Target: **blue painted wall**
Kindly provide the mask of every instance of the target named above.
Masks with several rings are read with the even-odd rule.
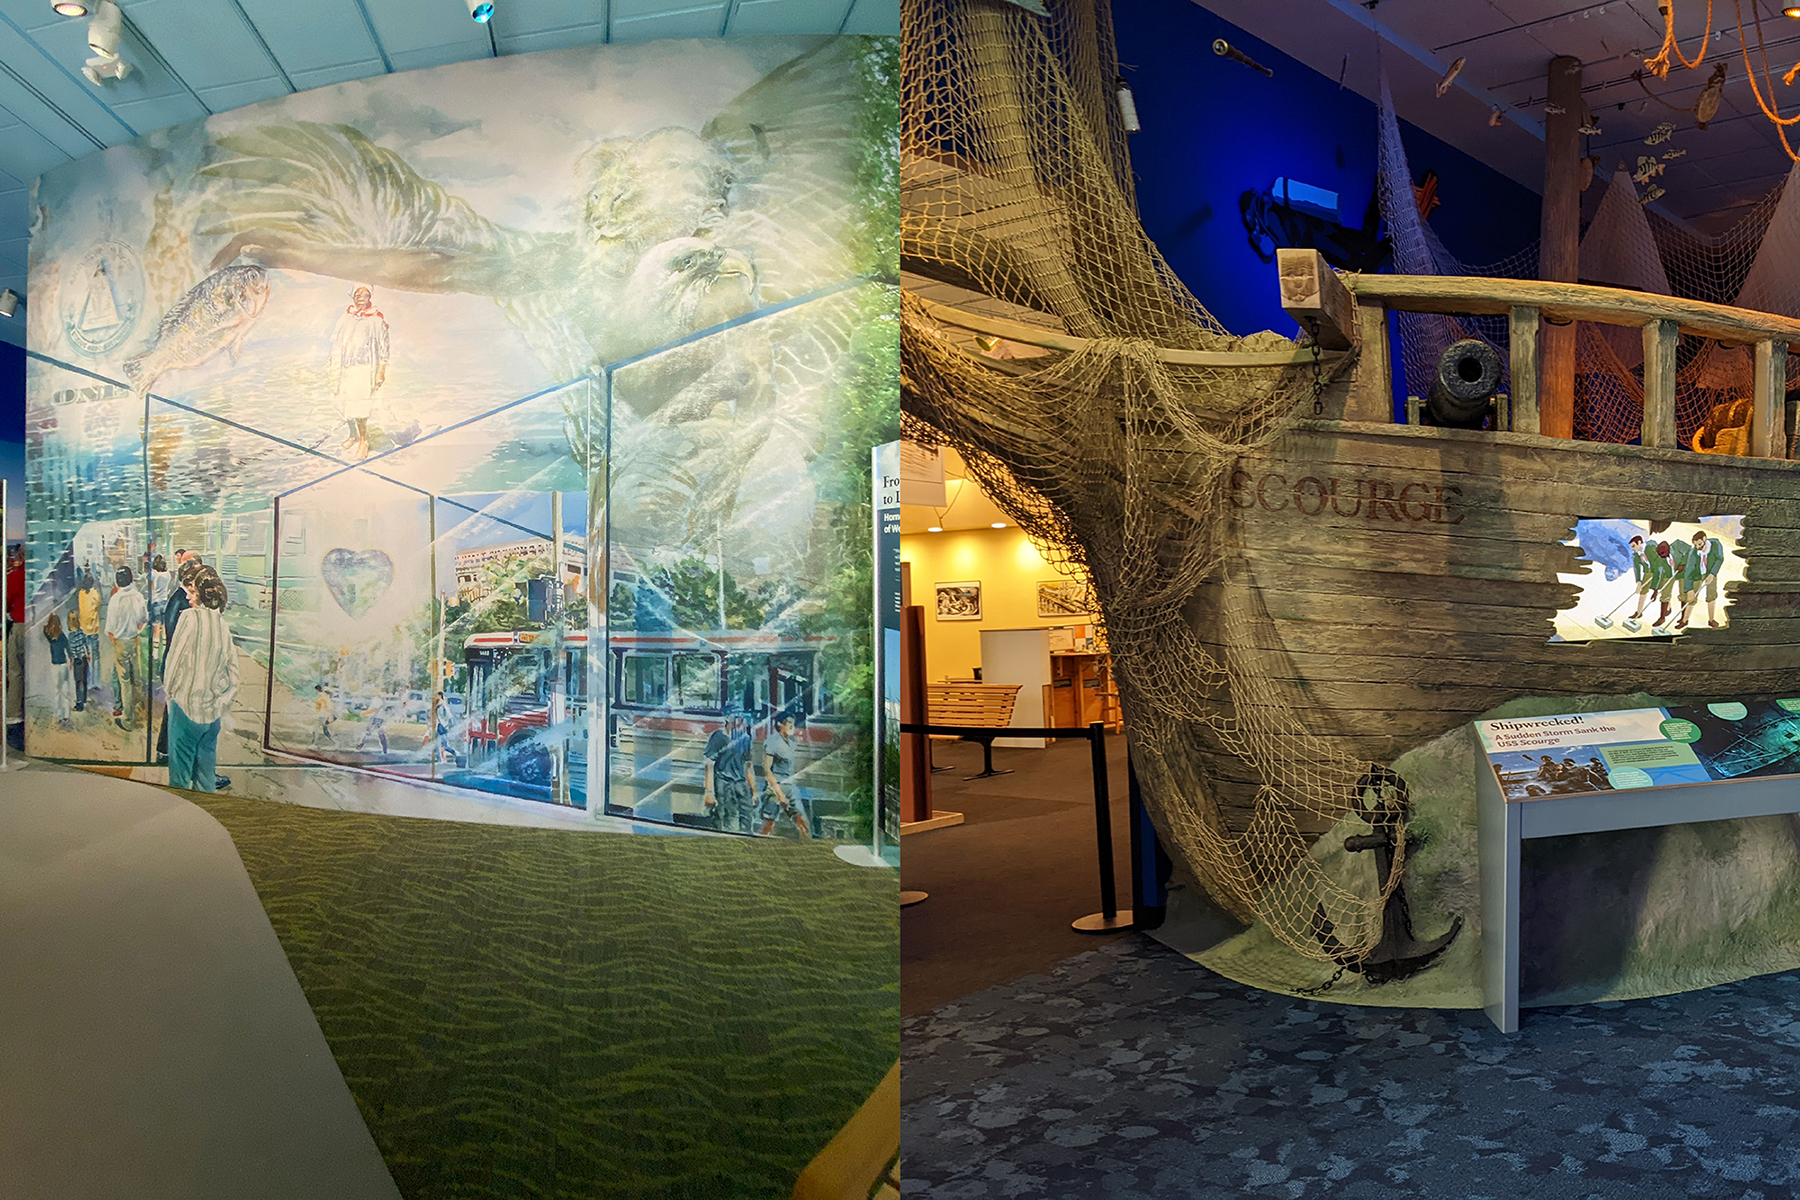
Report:
[[[1296,325],[1280,310],[1274,266],[1261,262],[1249,245],[1239,211],[1239,196],[1248,189],[1261,191],[1282,175],[1339,193],[1344,223],[1359,226],[1376,179],[1377,106],[1188,0],[1126,0],[1113,6],[1120,55],[1144,128],[1130,138],[1140,209],[1146,229],[1182,280],[1230,331],[1241,335],[1268,328],[1291,336]],[[1539,236],[1539,196],[1446,143],[1402,121],[1402,136],[1416,180],[1428,167],[1437,171],[1441,204],[1429,221],[1448,249],[1466,263],[1491,262],[1522,249]],[[1275,72],[1272,80],[1211,52],[1211,43],[1220,36]],[[1373,55],[1373,38],[1366,45],[1346,48],[1354,55]]]

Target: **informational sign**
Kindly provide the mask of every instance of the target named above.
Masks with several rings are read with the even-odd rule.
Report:
[[[1509,803],[1553,796],[1720,781],[1744,777],[1800,774],[1800,699],[1758,698],[1712,702],[1689,707],[1646,708],[1595,713],[1487,720],[1473,723]]]
[[[882,844],[897,845],[899,832],[899,695],[901,672],[901,570],[900,525],[902,442],[890,442],[873,449],[875,565],[877,753],[875,757],[875,849],[879,855]]]

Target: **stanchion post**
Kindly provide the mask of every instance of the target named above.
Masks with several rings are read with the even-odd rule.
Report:
[[[1133,912],[1129,909],[1120,912],[1116,906],[1111,819],[1110,795],[1104,723],[1094,721],[1088,729],[1092,753],[1097,837],[1102,908],[1100,912],[1081,917],[1072,922],[1072,928],[1080,932],[1101,933],[1124,931],[1133,927]]]

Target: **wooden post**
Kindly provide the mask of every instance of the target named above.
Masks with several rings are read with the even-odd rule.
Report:
[[[1786,362],[1788,347],[1785,342],[1763,340],[1755,343],[1754,362],[1753,408],[1750,455],[1760,457],[1787,458],[1787,446],[1785,432]]]
[[[1643,330],[1644,360],[1644,402],[1641,439],[1643,447],[1677,448],[1676,403],[1676,358],[1679,336],[1679,323],[1673,320],[1658,320],[1646,325]]]
[[[901,641],[900,720],[908,724],[926,724],[928,719],[923,607],[906,605],[902,610]],[[900,734],[900,779],[901,820],[903,824],[929,820],[933,816],[929,742],[926,735]]]
[[[1550,60],[1548,78],[1548,114],[1545,120],[1545,168],[1541,220],[1540,279],[1575,283],[1578,278],[1581,171],[1580,129],[1586,108],[1582,95],[1582,66],[1576,58],[1561,55]],[[1543,332],[1540,349],[1539,430],[1547,436],[1572,437],[1576,327],[1568,325],[1548,325]]]
[[[1349,350],[1355,345],[1357,335],[1356,308],[1354,298],[1317,250],[1281,248],[1276,251],[1282,308],[1305,330],[1313,334],[1321,350]]]
[[[1356,306],[1356,321],[1361,349],[1356,369],[1345,404],[1343,420],[1375,423],[1392,423],[1394,409],[1388,331],[1388,313],[1381,303],[1367,303],[1359,301]]]
[[[1529,306],[1513,306],[1509,315],[1510,370],[1511,377],[1510,418],[1507,428],[1513,431],[1538,433],[1540,429],[1539,394],[1539,309]]]

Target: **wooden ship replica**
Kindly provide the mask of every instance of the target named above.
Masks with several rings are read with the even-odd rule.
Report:
[[[978,97],[1030,95],[1033,58],[1056,57],[1103,166],[1060,180],[921,128],[924,112],[907,113],[903,143],[903,404],[912,434],[952,442],[1027,529],[1091,569],[1113,649],[1126,722],[1158,832],[1213,897],[1243,919],[1262,918],[1295,950],[1354,964],[1390,940],[1405,843],[1399,820],[1369,819],[1376,831],[1395,826],[1395,859],[1376,896],[1349,897],[1306,862],[1310,843],[1349,811],[1405,804],[1404,785],[1386,769],[1398,756],[1514,698],[1646,693],[1671,698],[1791,693],[1800,683],[1800,464],[1790,460],[1786,360],[1800,320],[1623,288],[1518,279],[1335,273],[1314,250],[1283,251],[1268,280],[1308,338],[1223,339],[1217,326],[1172,338],[1167,318],[1120,319],[1129,301],[1178,286],[1151,246],[1137,267],[1083,261],[1107,247],[1093,228],[1130,193],[1119,130],[1081,81],[1110,75],[1104,7],[1059,6],[1041,49],[1019,52],[1018,39],[1038,37],[1019,14],[907,3],[910,105],[944,104],[960,86]],[[1690,521],[1741,514],[1744,579],[1728,586],[1729,624],[1650,639],[1553,642],[1555,615],[1575,603],[1579,588],[1558,578],[1591,565],[1569,541],[1580,518]],[[1503,317],[1512,385],[1481,429],[1395,422],[1391,312]],[[1539,355],[1542,343],[1573,321],[1641,330],[1643,413],[1638,444],[1578,440],[1541,431],[1539,389],[1569,391],[1572,354]],[[1750,349],[1755,366],[1745,455],[1703,454],[1676,444],[1677,344],[1683,334]],[[1233,373],[1283,381],[1267,428],[1225,414],[1205,428],[1238,431],[1240,449],[1206,472],[1187,467],[1197,445],[1231,444],[1184,428],[1183,405],[1203,417]],[[1111,544],[1154,521],[1208,543],[1198,566],[1130,576],[1129,560],[1196,558],[1182,546],[1118,553]],[[1149,577],[1181,622],[1127,636]],[[961,38],[961,67],[936,78],[926,47]],[[1130,398],[1133,378],[1162,389],[1155,414]],[[1102,519],[1096,493],[1135,516]],[[1083,199],[1082,186],[1116,193],[1104,206]],[[1081,422],[1107,429],[1075,450]],[[984,126],[1005,136],[1003,105]],[[1257,733],[1249,708],[1273,713]]]

